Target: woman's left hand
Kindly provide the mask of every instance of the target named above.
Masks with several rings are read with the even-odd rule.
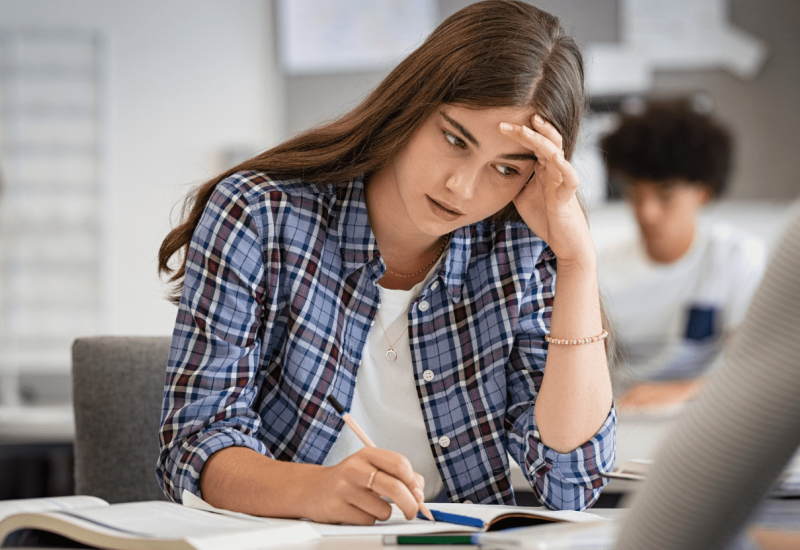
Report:
[[[514,199],[515,206],[529,228],[549,245],[558,259],[560,265],[594,263],[594,248],[586,219],[577,200],[576,192],[579,184],[579,179],[572,165],[564,158],[562,137],[550,123],[537,115],[531,119],[534,130],[526,126],[504,123],[500,125],[501,133],[534,152],[537,157],[532,178]]]

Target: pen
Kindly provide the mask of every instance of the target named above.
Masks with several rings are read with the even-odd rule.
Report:
[[[328,395],[327,399],[344,421],[364,444],[365,446],[373,448],[377,447],[358,425],[352,417],[346,412],[344,408],[333,395]],[[419,503],[420,512],[428,519],[433,522],[436,521],[430,511],[424,503]]]
[[[441,534],[439,535],[400,535],[392,536],[388,535],[383,537],[383,544],[388,545],[474,545],[478,544],[477,538],[471,534]]]

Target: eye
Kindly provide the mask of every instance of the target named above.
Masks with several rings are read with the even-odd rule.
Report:
[[[514,177],[519,175],[519,173],[516,169],[506,165],[499,164],[495,166],[500,175],[504,177],[509,178]]]
[[[466,143],[458,137],[446,130],[442,130],[444,137],[450,145],[462,149],[466,149]]]

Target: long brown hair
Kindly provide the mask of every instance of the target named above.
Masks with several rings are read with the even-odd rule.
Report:
[[[186,253],[194,231],[210,198],[219,182],[238,171],[262,171],[278,179],[299,179],[318,184],[343,184],[360,174],[368,177],[391,162],[406,145],[419,126],[443,104],[457,104],[475,108],[520,107],[532,109],[552,123],[562,136],[565,156],[572,158],[585,101],[583,60],[576,43],[564,32],[557,18],[525,2],[514,0],[487,0],[470,5],[454,14],[437,27],[424,43],[401,62],[366,99],[351,111],[332,122],[305,132],[234,167],[194,189],[184,202],[184,220],[167,235],[159,249],[158,268],[174,285],[170,298],[178,303],[185,271]],[[497,222],[521,219],[511,204],[493,217]],[[181,268],[170,267],[169,260],[181,251]]]

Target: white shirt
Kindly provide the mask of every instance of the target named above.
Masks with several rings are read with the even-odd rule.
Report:
[[[414,470],[425,478],[425,500],[430,501],[440,494],[444,488],[431,448],[417,392],[410,352],[408,330],[408,312],[411,305],[438,270],[438,263],[430,271],[426,279],[409,290],[396,290],[380,287],[381,301],[378,317],[382,321],[386,334],[377,320],[370,330],[357,374],[355,390],[349,413],[378,447],[398,452],[408,458]],[[364,446],[351,429],[345,425],[323,464],[329,466],[337,464]],[[387,361],[386,354],[391,340],[397,353],[396,361]]]
[[[702,373],[719,353],[726,334],[740,322],[759,283],[765,266],[765,247],[761,241],[725,223],[700,220],[691,247],[681,258],[669,264],[658,264],[649,258],[638,235],[619,245],[598,252],[598,276],[609,316],[633,377],[640,380],[691,378]]]

